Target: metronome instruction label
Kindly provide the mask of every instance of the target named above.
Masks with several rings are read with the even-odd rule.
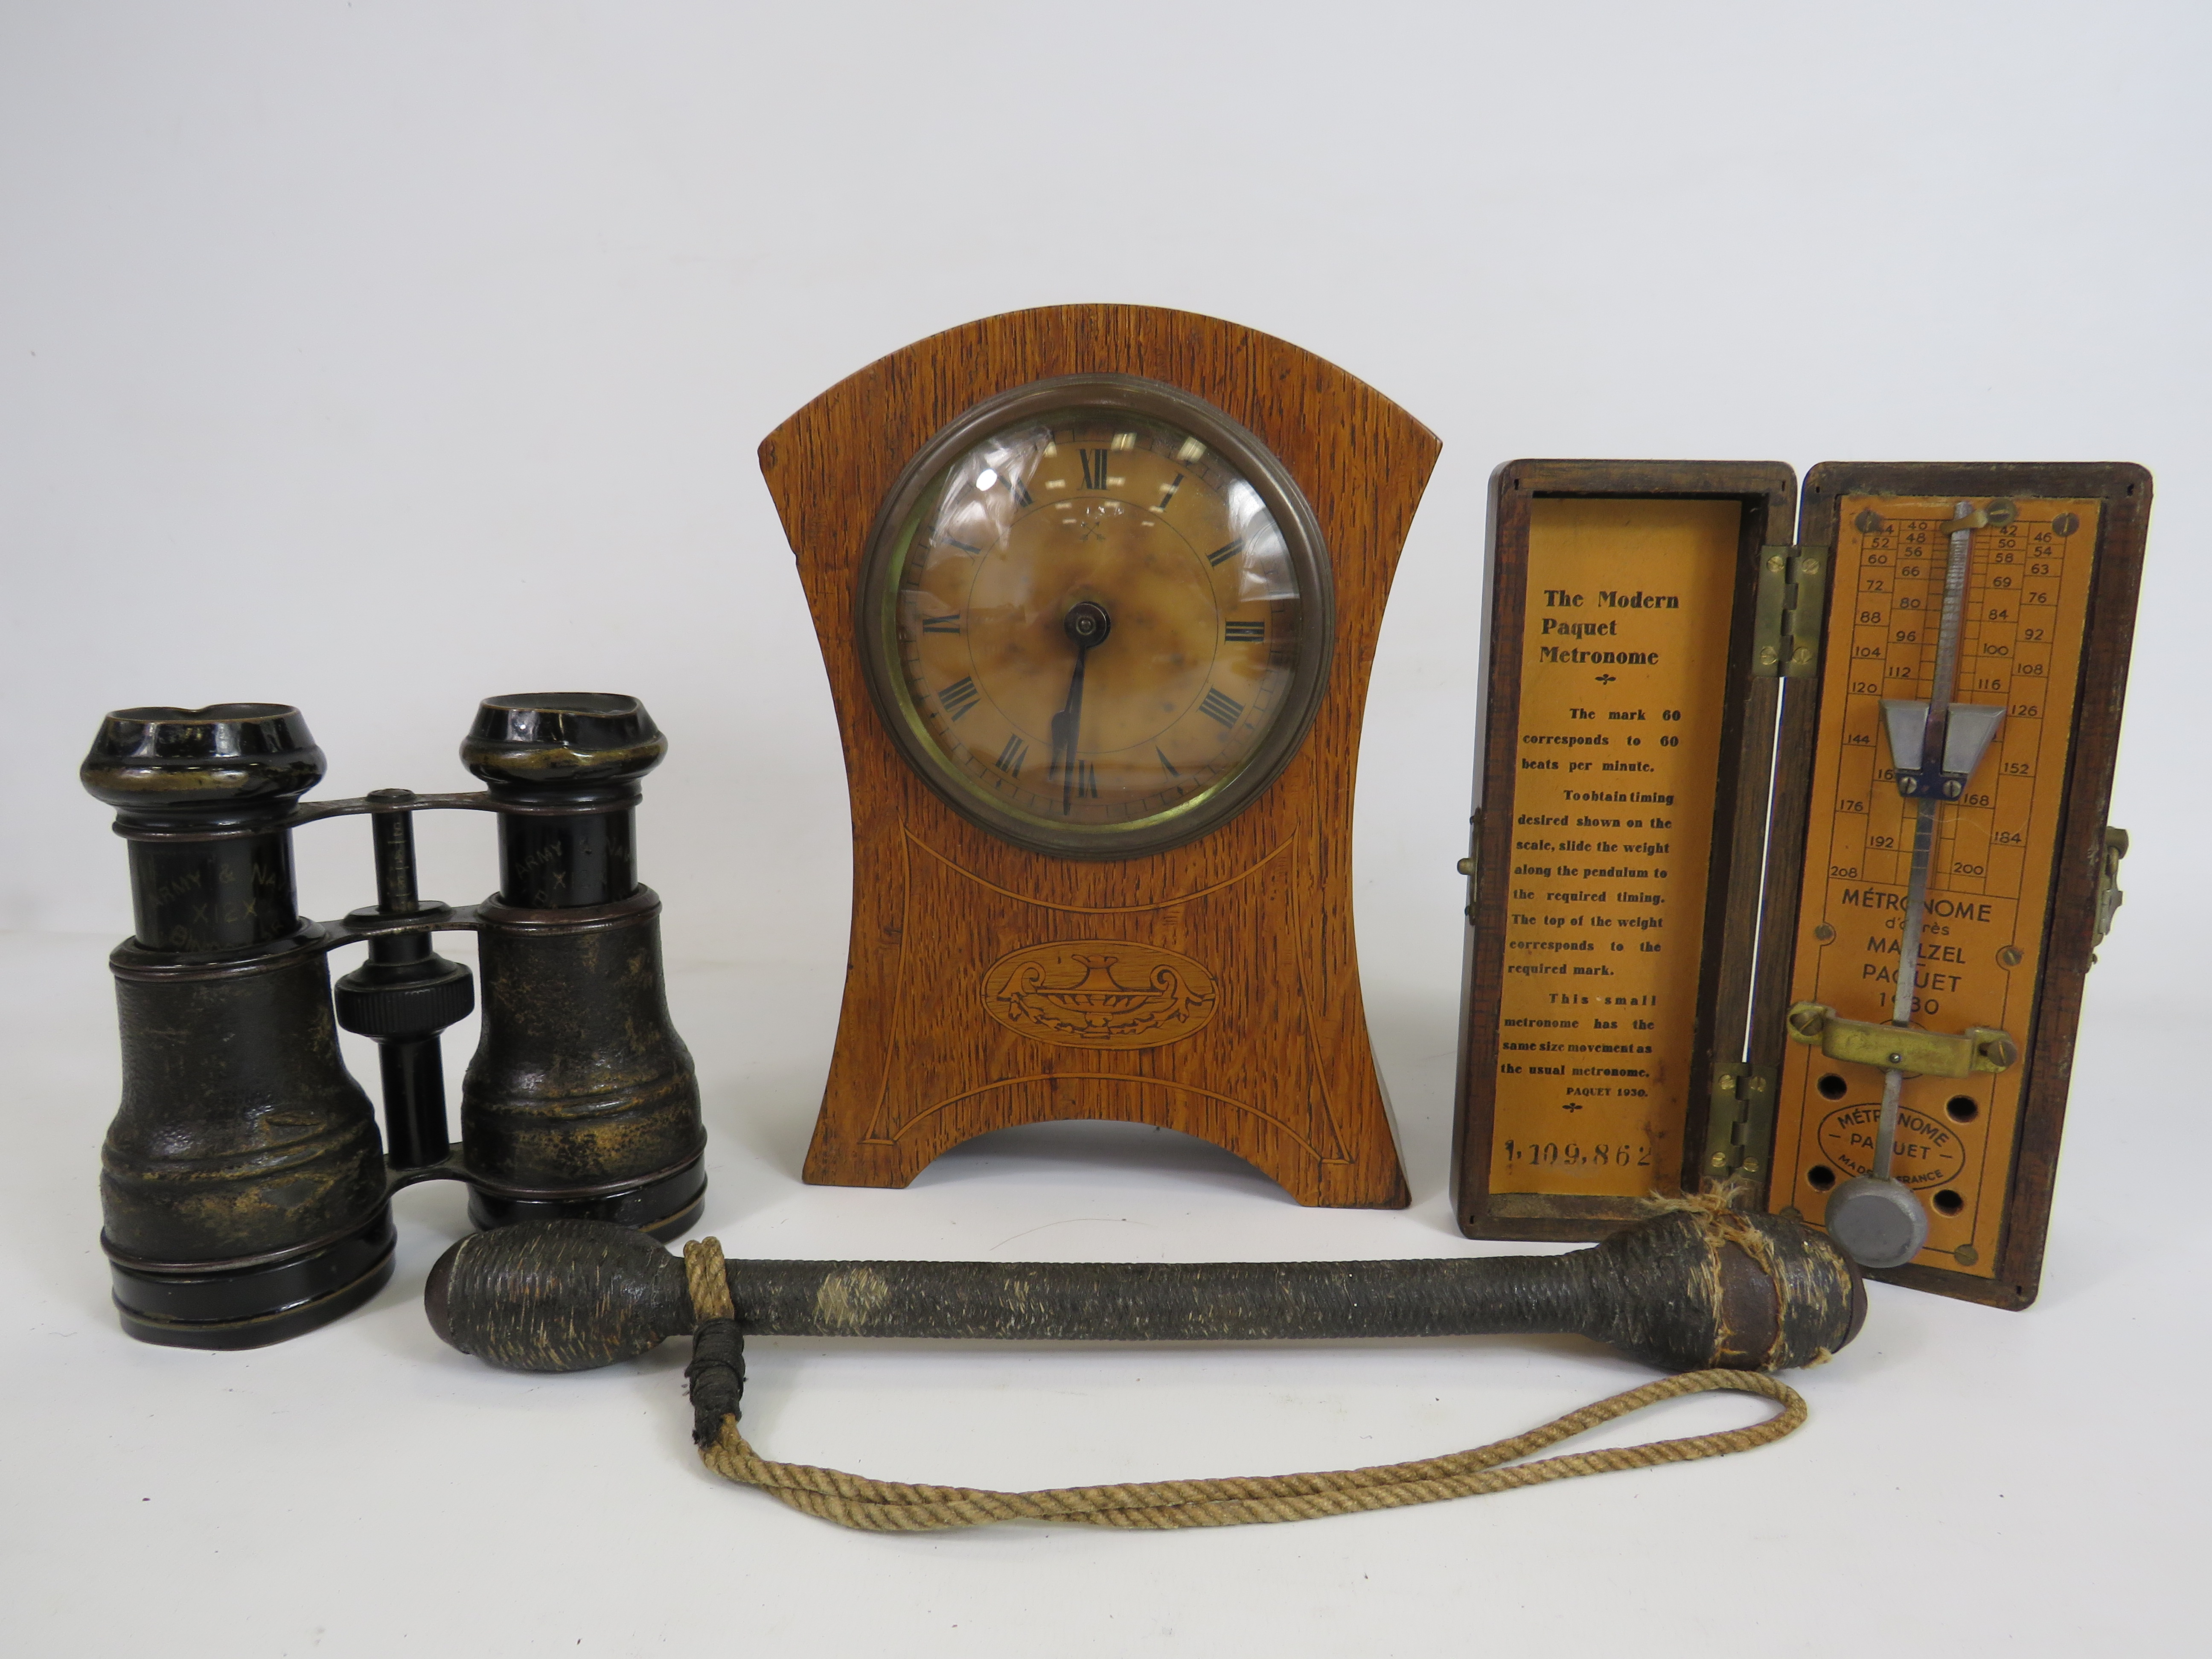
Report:
[[[1510,860],[1506,871],[1480,876],[1508,888],[1491,1184],[1492,1192],[1638,1197],[1677,1188],[1701,959],[1741,509],[1735,501],[1540,498],[1531,504]]]

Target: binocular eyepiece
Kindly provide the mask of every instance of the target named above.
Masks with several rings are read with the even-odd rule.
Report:
[[[146,1341],[212,1349],[258,1346],[313,1329],[368,1299],[392,1273],[391,1192],[424,1179],[464,1180],[477,1225],[556,1218],[613,1221],[669,1237],[686,1229],[702,1208],[704,1135],[695,1070],[666,1012],[655,894],[637,882],[633,818],[641,779],[665,754],[665,739],[636,699],[601,694],[530,694],[485,699],[460,750],[483,792],[434,796],[388,788],[356,799],[304,803],[325,763],[297,708],[259,702],[118,710],[106,717],[80,774],[129,844],[135,933],[112,954],[123,1045],[123,1096],[102,1153],[103,1237],[125,1330]],[[378,902],[331,923],[298,915],[291,831],[321,817],[372,817]],[[418,896],[411,814],[437,809],[488,810],[499,817],[500,889],[481,905],[453,907]],[[484,993],[478,1048],[464,1078],[459,1149],[449,1142],[440,1035],[477,1006],[471,971],[431,950],[436,931],[477,932]],[[337,1049],[338,1025],[379,1044],[386,1134]],[[362,941],[368,960],[331,987],[326,953]]]

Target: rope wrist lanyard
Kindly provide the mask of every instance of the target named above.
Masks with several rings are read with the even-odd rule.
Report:
[[[719,1241],[706,1237],[684,1245],[685,1268],[693,1305],[700,1317],[688,1379],[695,1409],[695,1438],[705,1465],[726,1479],[766,1491],[790,1507],[858,1531],[922,1531],[1027,1519],[1146,1530],[1266,1523],[1360,1512],[1478,1495],[1616,1470],[1698,1460],[1761,1447],[1794,1432],[1808,1415],[1802,1396],[1769,1374],[1711,1369],[1663,1378],[1607,1398],[1517,1436],[1436,1458],[1353,1469],[1266,1476],[1125,1483],[1016,1492],[891,1481],[759,1456],[738,1427],[744,1376],[742,1343]],[[1767,1420],[1745,1428],[1521,1463],[1516,1461],[1664,1400],[1722,1391],[1760,1396],[1782,1407]]]

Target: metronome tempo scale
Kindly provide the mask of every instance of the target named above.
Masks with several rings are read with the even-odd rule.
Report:
[[[1747,1205],[1826,1220],[1834,1199],[1887,1175],[1897,1213],[1925,1232],[1893,1276],[1921,1287],[2016,1308],[2033,1299],[2083,975],[2112,909],[2124,835],[2105,823],[2149,494],[2148,475],[2127,465],[1821,466],[1808,478],[1801,517],[1789,468],[1759,464],[1516,462],[1494,476],[1489,690],[1469,942],[1456,1176],[1462,1225],[1475,1236],[1586,1238],[1627,1218],[1650,1191],[1729,1183]],[[1932,834],[1918,902],[1911,881],[1915,826],[1924,811]],[[1947,636],[1943,607],[1954,541],[1961,580]],[[1938,671],[1952,677],[1941,720],[1927,723]],[[1897,1000],[1917,917],[1911,988]]]
[[[1844,693],[1826,709],[1812,795],[1835,804],[1808,827],[1793,1025],[1814,1036],[1826,1022],[1812,1011],[1829,1006],[1872,1022],[1882,1019],[1909,970],[1911,1018],[1935,1030],[2026,1031],[2034,1018],[2033,953],[2045,920],[2081,653],[2100,502],[2049,501],[1999,506],[1974,539],[1958,642],[1955,693],[1966,708],[1990,710],[1986,752],[1970,766],[1954,805],[1941,814],[1915,964],[1904,966],[1915,803],[1894,787],[1905,725],[1891,734],[1884,713],[1929,691],[1954,502],[1887,497],[1856,509],[1838,540],[1835,604],[1848,614],[1850,657],[1836,666]],[[1927,1250],[1970,1269],[1995,1254],[2003,1218],[2002,1163],[2018,1120],[2022,1073],[2012,1064],[1960,1079],[1924,1075],[1907,1080],[1895,1127],[1895,1164],[1905,1184],[1926,1194]],[[1798,1185],[1784,1200],[1816,1214],[1842,1179],[1868,1172],[1880,1104],[1866,1097],[1866,1080],[1804,1042],[1792,1042],[1784,1059],[1776,1133]]]

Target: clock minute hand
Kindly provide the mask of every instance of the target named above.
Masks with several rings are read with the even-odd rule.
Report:
[[[1051,766],[1057,767],[1063,787],[1063,814],[1071,812],[1077,769],[1077,750],[1088,653],[1104,641],[1113,628],[1110,615],[1096,601],[1084,600],[1071,607],[1063,618],[1063,628],[1076,648],[1076,659],[1066,702],[1051,721]]]

